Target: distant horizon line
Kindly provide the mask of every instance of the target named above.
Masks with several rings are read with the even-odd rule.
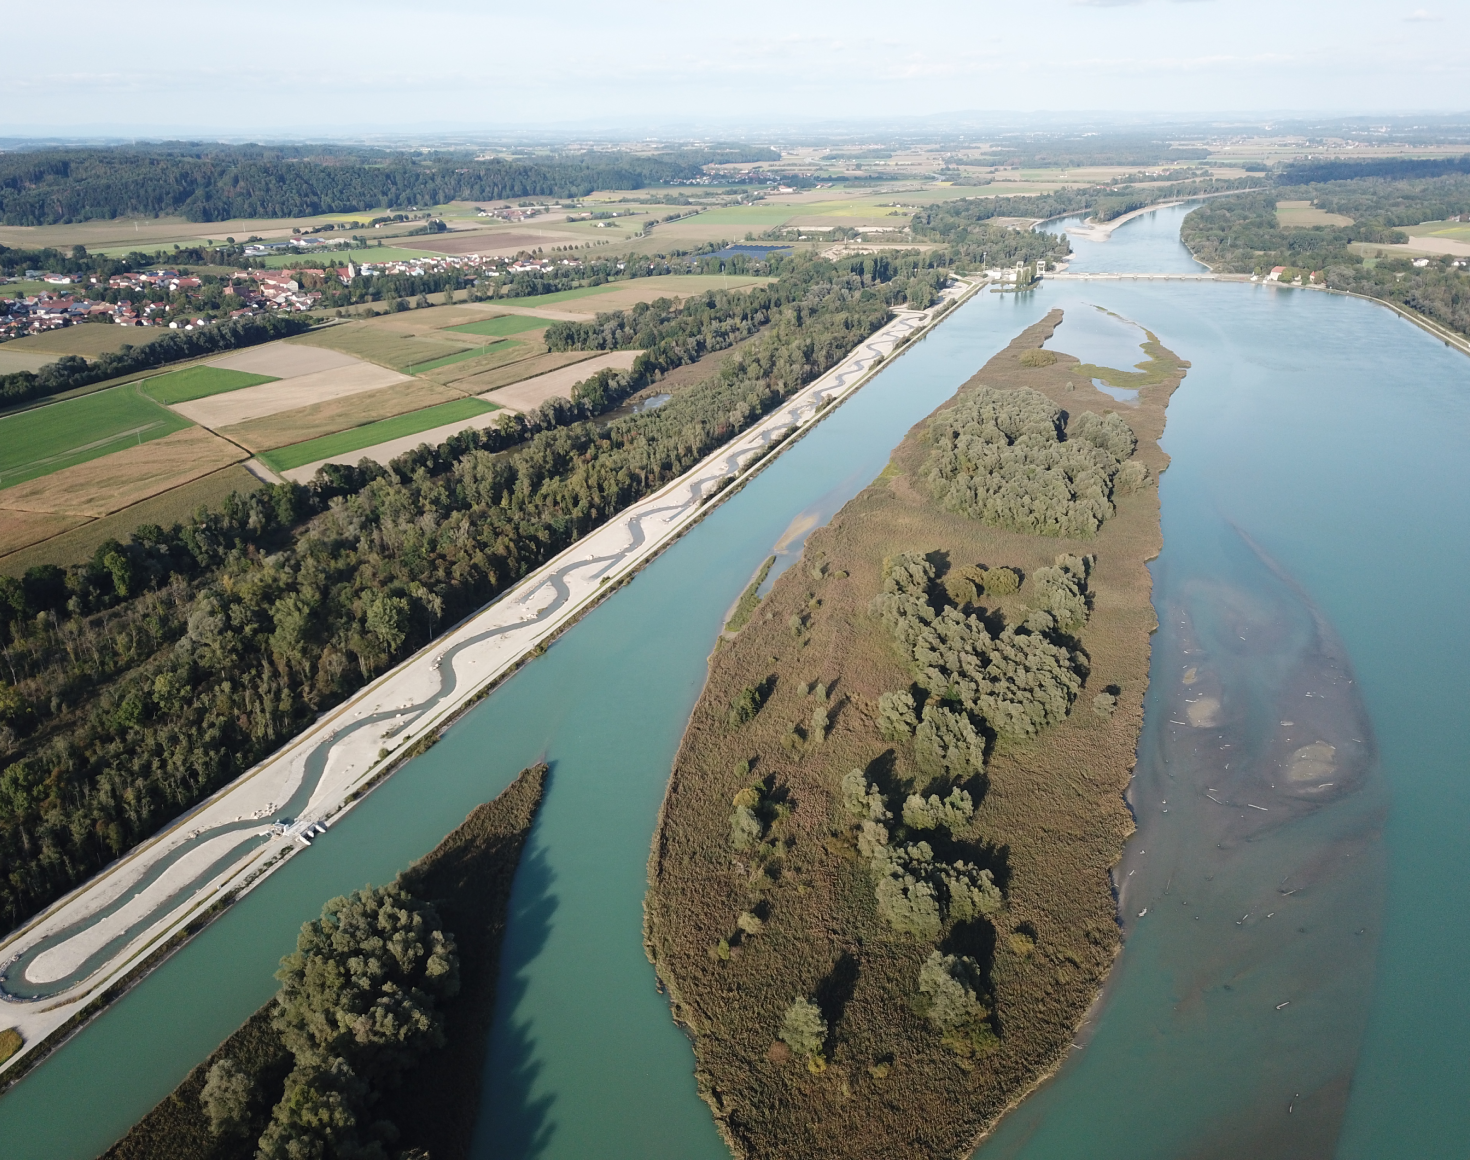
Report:
[[[1369,132],[1381,121],[1386,132],[1470,130],[1470,110],[1349,111],[1302,109],[1280,109],[1260,111],[1226,110],[1185,114],[1146,110],[1078,110],[967,110],[902,117],[777,119],[691,118],[675,122],[632,117],[507,123],[419,122],[388,126],[348,123],[307,127],[256,126],[252,128],[104,123],[15,127],[0,136],[0,148],[50,145],[196,142],[228,144],[400,142],[417,137],[461,138],[463,144],[556,139],[617,140],[646,137],[650,143],[711,137],[848,136],[862,134],[1019,133],[1104,130],[1229,132],[1250,129],[1283,132],[1340,129]]]

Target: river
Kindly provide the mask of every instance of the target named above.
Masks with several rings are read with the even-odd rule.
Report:
[[[93,1157],[274,991],[273,966],[327,896],[391,877],[538,757],[552,762],[549,790],[515,887],[476,1153],[484,1157],[717,1158],[727,1155],[694,1088],[692,1050],[672,1022],[640,946],[648,842],[671,762],[723,615],[775,544],[823,521],[877,474],[900,437],[1023,327],[1060,305],[1070,316],[1050,345],[1082,355],[1117,338],[1080,321],[1098,305],[1148,328],[1194,366],[1171,404],[1164,446],[1175,460],[1161,480],[1165,549],[1153,568],[1161,627],[1132,802],[1141,822],[1120,869],[1129,937],[1102,1004],[1061,1074],[1001,1125],[981,1157],[1215,1156],[1290,1129],[1344,1157],[1459,1155],[1468,1130],[1462,1045],[1470,1036],[1460,945],[1470,910],[1470,796],[1463,781],[1470,745],[1462,704],[1470,679],[1463,583],[1469,563],[1470,363],[1387,310],[1356,299],[1238,284],[1051,282],[1029,295],[979,295],[874,379],[643,572],[457,723],[436,747],[412,763],[0,1099],[0,1138],[6,1159]],[[1371,755],[1350,785],[1280,811],[1255,830],[1214,811],[1203,790],[1223,790],[1193,737],[1168,722],[1206,684],[1223,704],[1219,743],[1269,757],[1283,696],[1336,672],[1328,726],[1347,729],[1365,713]],[[1183,208],[1141,216],[1101,243],[1078,243],[1072,270],[1198,270],[1177,242]],[[1253,906],[1274,893],[1295,910],[1266,919]],[[1204,684],[1181,686],[1181,666],[1193,659]],[[1286,897],[1282,874],[1313,885]]]

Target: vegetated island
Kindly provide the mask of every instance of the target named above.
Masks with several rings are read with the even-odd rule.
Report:
[[[717,650],[672,772],[651,855],[645,943],[678,1020],[694,1036],[699,1090],[737,1157],[927,1157],[959,1155],[1061,1061],[1120,943],[1109,874],[1133,825],[1122,798],[1135,758],[1155,618],[1147,562],[1162,545],[1155,479],[1168,460],[1158,447],[1168,398],[1188,367],[1149,335],[1137,407],[1122,407],[1092,387],[1077,359],[1041,348],[1063,317],[1057,310],[1012,342],[898,446],[886,471],[809,540],[802,562],[780,577],[745,628]]]
[[[526,768],[495,800],[479,806],[435,849],[403,872],[394,883],[327,902],[321,919],[304,924],[295,953],[283,960],[281,993],[252,1016],[106,1153],[101,1160],[245,1160],[296,1156],[427,1157],[444,1160],[467,1156],[479,1108],[484,1048],[493,1016],[500,950],[515,872],[542,797],[548,766]]]

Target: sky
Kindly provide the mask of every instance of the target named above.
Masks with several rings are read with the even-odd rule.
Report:
[[[1470,3],[1462,0],[1189,0],[927,0],[915,4],[786,0],[649,0],[633,5],[566,0],[509,3],[252,0],[249,5],[148,0],[71,0],[59,24],[55,6],[20,4],[8,9],[1,34],[14,64],[0,75],[0,137],[102,134],[373,134],[415,129],[764,129],[1018,111],[1113,114],[1464,112],[1470,104]]]

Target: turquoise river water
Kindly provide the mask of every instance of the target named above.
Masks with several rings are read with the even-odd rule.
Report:
[[[1140,824],[1118,870],[1127,942],[1106,992],[1058,1076],[1002,1123],[980,1157],[1462,1156],[1470,1124],[1464,1044],[1470,1041],[1470,990],[1462,985],[1470,902],[1470,732],[1463,706],[1470,681],[1464,578],[1470,570],[1470,362],[1385,309],[1346,297],[1237,284],[1055,281],[1028,295],[979,295],[875,379],[374,794],[0,1099],[0,1153],[8,1160],[94,1157],[273,992],[273,966],[329,895],[391,877],[538,757],[553,765],[548,794],[516,884],[475,1154],[488,1158],[711,1158],[727,1155],[694,1089],[692,1049],[672,1022],[640,943],[647,849],[670,765],[723,615],[778,541],[793,560],[803,529],[825,520],[881,470],[893,445],[1019,330],[1058,305],[1069,314],[1050,346],[1114,365],[1129,329],[1096,306],[1146,327],[1194,366],[1171,403],[1165,445],[1174,462],[1160,481],[1165,548],[1153,566],[1160,622],[1132,802]],[[1179,208],[1127,222],[1107,243],[1078,243],[1072,270],[1199,270],[1178,243]],[[1329,746],[1308,785],[1286,768],[1301,744]]]

